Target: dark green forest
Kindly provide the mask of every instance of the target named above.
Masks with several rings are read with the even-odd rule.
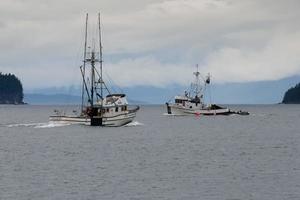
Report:
[[[291,88],[287,90],[284,96],[282,103],[289,104],[300,104],[300,84],[299,82],[296,86]]]
[[[23,104],[23,87],[21,82],[15,75],[8,73],[10,74],[2,74],[0,71],[0,104]]]

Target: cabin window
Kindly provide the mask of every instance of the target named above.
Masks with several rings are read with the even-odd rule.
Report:
[[[127,110],[127,106],[122,106],[121,109],[122,111],[126,111]]]
[[[175,99],[175,103],[177,103],[181,104],[182,102],[183,101],[179,99]]]
[[[109,113],[109,109],[107,107],[106,112]]]
[[[115,112],[118,112],[118,107],[116,107],[115,110]]]
[[[182,104],[183,104],[188,100],[176,99],[175,99],[175,103]]]

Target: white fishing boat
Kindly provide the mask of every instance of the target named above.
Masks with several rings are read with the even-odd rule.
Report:
[[[86,19],[85,40],[83,64],[80,68],[82,79],[82,102],[80,114],[66,115],[56,110],[54,115],[50,117],[50,121],[55,122],[67,123],[82,124],[94,126],[123,126],[133,121],[140,106],[131,106],[129,105],[125,94],[112,94],[103,79],[103,70],[102,47],[101,37],[100,14],[98,14],[99,48],[99,52],[96,52],[96,48],[87,48],[88,22],[88,13]],[[89,52],[86,50],[89,49]]]
[[[168,114],[177,115],[226,115],[234,113],[227,108],[218,105],[212,104],[205,104],[204,102],[205,92],[207,88],[207,85],[210,84],[210,78],[211,78],[209,74],[205,77],[201,76],[200,72],[198,70],[198,65],[197,67],[197,71],[193,73],[195,76],[195,80],[191,85],[191,86],[187,92],[186,90],[184,95],[179,95],[175,96],[174,101],[175,102],[168,102],[166,103],[167,107],[167,110]]]

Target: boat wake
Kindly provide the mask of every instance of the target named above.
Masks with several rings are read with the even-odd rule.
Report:
[[[173,114],[163,113],[164,116],[175,116],[175,114]]]
[[[48,128],[61,127],[71,125],[68,123],[62,123],[52,122],[48,122],[46,123],[28,123],[12,124],[5,125],[3,126],[11,128],[16,127],[24,127],[41,128]]]
[[[62,127],[71,125],[71,123],[69,123],[55,122],[50,122],[42,124],[41,124],[34,127],[35,128],[47,128]]]
[[[128,127],[139,126],[143,126],[144,124],[137,121],[132,121],[134,122],[129,123],[123,126]]]
[[[72,125],[72,123],[62,122],[47,122],[43,123],[26,123],[12,124],[2,125],[2,126],[11,128],[18,127],[23,127],[40,128],[49,128],[62,127]],[[143,126],[144,124],[137,121],[134,121],[128,124],[124,125],[124,127],[128,127]]]

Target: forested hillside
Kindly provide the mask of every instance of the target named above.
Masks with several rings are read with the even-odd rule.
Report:
[[[0,73],[0,104],[23,104],[23,87],[21,82],[15,75],[11,74],[4,74]]]
[[[299,104],[300,102],[300,83],[299,83],[294,87],[293,87],[286,91],[286,92],[283,99],[282,103],[289,104]]]

